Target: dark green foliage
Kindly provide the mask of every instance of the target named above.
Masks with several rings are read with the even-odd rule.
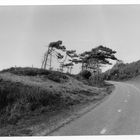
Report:
[[[67,50],[66,53],[70,58],[77,57],[79,56],[76,54],[76,50]]]
[[[111,49],[101,45],[97,47],[92,49],[91,51],[86,51],[81,54],[80,53],[79,59],[74,59],[74,62],[77,63],[82,63],[82,71],[83,71],[82,75],[85,79],[89,79],[90,78],[90,80],[88,80],[88,83],[91,85],[96,86],[100,86],[104,85],[104,80],[101,75],[101,69],[102,65],[110,64],[111,66],[110,60],[118,60],[115,56],[116,51],[114,51]],[[87,72],[90,71],[91,73]],[[92,78],[91,76],[92,74]]]
[[[92,63],[88,61],[90,60],[95,61],[99,64],[112,64],[108,61],[111,60],[117,60],[117,59],[114,54],[117,52],[112,50],[112,49],[105,47],[101,45],[97,47],[92,49],[91,51],[86,51],[81,54],[80,55],[80,59],[82,63],[87,63],[87,64]]]
[[[114,51],[111,49],[101,45],[97,47],[92,49],[91,51],[86,51],[80,54],[78,59],[74,59],[73,62],[77,64],[77,63],[81,63],[82,65],[82,71],[87,70],[94,74],[94,79],[99,80],[99,81],[96,81],[96,83],[98,82],[100,84],[100,80],[97,78],[95,77],[99,77],[100,72],[101,74],[101,69],[102,65],[106,65],[107,64],[111,65],[110,60],[118,60],[115,56],[116,51]],[[94,81],[96,80],[92,80]]]
[[[90,78],[91,74],[91,72],[87,70],[85,70],[80,73],[80,74],[83,78],[88,79]]]
[[[102,74],[103,79],[110,80],[127,80],[137,76],[140,74],[140,61],[136,61],[138,62],[126,63],[127,64],[122,63],[116,64],[112,67],[113,68],[109,70]]]
[[[64,51],[66,50],[66,47],[64,46],[62,46],[62,42],[63,41],[59,40],[55,42],[51,42],[49,45],[50,48],[53,48]]]

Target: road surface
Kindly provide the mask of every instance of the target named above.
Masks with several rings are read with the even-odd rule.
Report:
[[[127,135],[140,134],[140,89],[134,85],[133,85],[129,83],[115,82],[111,82],[115,85],[115,89],[108,99],[102,103],[94,109],[88,113],[59,129],[51,134],[49,135],[59,136],[59,135],[63,136],[80,135]]]

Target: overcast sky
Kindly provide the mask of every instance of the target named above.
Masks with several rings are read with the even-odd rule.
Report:
[[[64,45],[69,49],[76,49],[78,53],[80,53],[86,50],[90,50],[95,47],[99,45],[104,45],[117,51],[117,57],[125,62],[130,62],[135,61],[140,59],[140,5],[119,5],[111,6],[92,5],[88,6],[5,6],[7,7],[1,6],[0,9],[0,69],[7,68],[13,66],[29,66],[40,67],[41,65],[42,57],[48,43],[52,41],[62,40]]]

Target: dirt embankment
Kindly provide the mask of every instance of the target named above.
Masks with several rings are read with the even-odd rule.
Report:
[[[57,72],[53,72],[36,69],[11,69],[0,73],[0,114],[1,112],[0,121],[0,136],[16,135],[20,136],[35,135],[46,135],[50,133],[50,132],[80,116],[88,111],[100,103],[110,94],[113,89],[113,85],[107,85],[101,88],[94,87],[86,85],[72,77],[68,75]]]

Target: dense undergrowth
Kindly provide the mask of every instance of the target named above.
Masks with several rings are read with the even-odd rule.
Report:
[[[115,64],[112,68],[108,70],[104,73],[102,75],[103,79],[106,80],[114,80],[118,81],[127,80],[137,77],[139,74],[140,76],[140,60],[135,62],[129,63],[121,63]]]
[[[90,74],[92,73],[86,70],[84,70],[84,71],[79,73],[79,74],[73,76],[77,79],[77,80],[82,81],[84,84],[96,87],[102,87],[106,86],[106,84],[104,80],[102,75],[97,75],[97,74],[93,76],[94,75]]]

